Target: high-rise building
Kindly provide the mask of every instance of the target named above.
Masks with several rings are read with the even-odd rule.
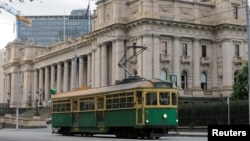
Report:
[[[30,19],[32,22],[31,26],[28,26],[28,25],[24,23],[20,23],[17,28],[18,29],[17,34],[17,38],[23,40],[21,41],[26,41],[33,42],[38,45],[43,45],[47,46],[51,43],[62,41],[66,39],[79,37],[84,34],[88,33],[90,29],[89,15],[87,9],[83,10],[84,9],[76,9],[78,10],[73,10],[71,11],[71,15],[49,15],[51,16],[46,15],[40,16],[26,16],[26,18]]]

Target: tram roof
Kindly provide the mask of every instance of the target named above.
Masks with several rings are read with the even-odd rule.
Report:
[[[103,93],[107,92],[123,90],[127,90],[137,88],[148,88],[153,87],[153,80],[145,80],[136,82],[121,84],[108,86],[95,88],[82,90],[76,90],[68,92],[60,93],[58,93],[52,96],[52,99],[55,98],[74,97],[77,96],[87,95]]]

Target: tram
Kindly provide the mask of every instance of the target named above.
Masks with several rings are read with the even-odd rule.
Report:
[[[84,89],[72,91],[71,92],[59,93],[52,95],[51,99],[52,107],[52,129],[58,129],[58,133],[64,135],[71,135],[80,134],[83,136],[91,136],[95,134],[113,134],[120,138],[158,138],[167,135],[169,130],[175,130],[178,125],[178,92],[173,83],[159,80],[143,80],[134,82],[115,85],[90,89]]]

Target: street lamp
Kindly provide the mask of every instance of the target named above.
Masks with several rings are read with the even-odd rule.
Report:
[[[10,94],[8,92],[7,97],[7,113],[9,113],[10,105]]]
[[[36,102],[36,111],[34,115],[35,116],[40,116],[40,114],[38,112],[38,106],[39,96],[39,92],[37,90],[35,97],[34,98]]]
[[[29,103],[28,101],[28,106],[31,106],[31,92],[29,91],[28,95]]]

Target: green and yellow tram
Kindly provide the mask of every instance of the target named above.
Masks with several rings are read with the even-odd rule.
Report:
[[[69,135],[80,134],[86,136],[91,136],[95,134],[114,134],[120,138],[149,138],[153,137],[158,138],[167,134],[169,130],[176,129],[178,125],[178,96],[177,89],[173,87],[172,83],[163,81],[143,80],[143,81],[109,86],[92,89],[83,90],[79,90],[63,93],[53,94],[51,99],[52,103],[52,129],[58,129],[58,133],[64,135]]]

